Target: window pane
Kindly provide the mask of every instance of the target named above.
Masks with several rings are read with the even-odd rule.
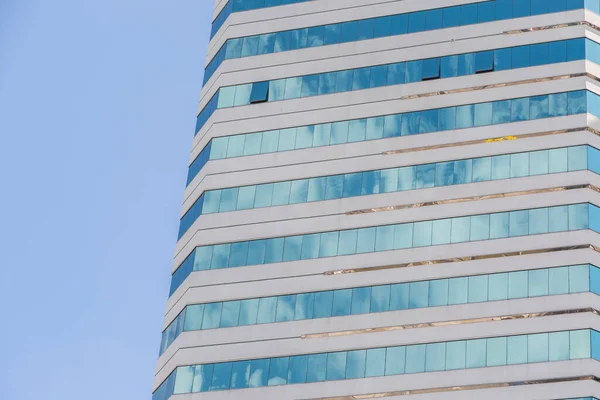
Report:
[[[492,117],[492,124],[501,124],[510,122],[511,116],[511,100],[505,100],[503,101],[496,101],[492,103],[493,114]]]
[[[322,177],[320,178],[313,178],[309,179],[308,187],[307,202],[320,201],[324,200],[325,196],[327,177]]]
[[[208,391],[210,386],[212,382],[213,369],[213,365],[197,365],[195,369],[194,379],[192,388],[192,392],[204,392]]]
[[[524,177],[529,175],[529,153],[520,153],[518,154],[512,154],[510,157],[510,178]]]
[[[363,288],[358,288],[352,289],[352,301],[351,314],[360,314],[369,313],[370,309],[371,295],[371,287],[365,287]]]
[[[466,341],[456,341],[447,343],[446,348],[446,370],[450,370],[463,369],[466,367]]]
[[[267,206],[285,205],[289,203],[289,197],[291,182],[277,182],[268,186],[266,185],[262,185],[261,184],[262,188],[257,188],[257,191],[262,189],[262,193],[257,193],[257,199],[256,204],[261,203],[268,203],[270,198],[270,204]]]
[[[497,366],[506,365],[507,361],[507,337],[501,337],[499,338],[493,338],[487,339],[487,357],[486,366]]]
[[[366,139],[369,140],[379,139],[383,137],[384,121],[384,117],[376,117],[372,118],[367,119]]]
[[[508,365],[517,364],[522,364],[527,363],[528,349],[527,351],[528,340],[527,335],[523,335],[517,336],[508,337],[507,340],[508,349],[507,362]]]
[[[296,299],[296,295],[289,295],[285,296],[278,296],[276,315],[276,322],[289,321],[294,320],[295,305]]]
[[[380,171],[370,171],[362,173],[362,180],[361,195],[378,194],[380,189]]]
[[[492,157],[487,157],[483,158],[473,159],[473,175],[472,182],[480,182],[487,181],[491,179],[492,164]]]
[[[474,368],[485,367],[487,359],[486,348],[486,339],[478,339],[476,340],[467,340],[467,349],[466,368]]]
[[[357,230],[346,230],[340,232],[340,235],[338,251],[338,255],[346,255],[355,254],[356,252],[357,238],[358,234]]]
[[[521,271],[517,272],[509,272],[509,299],[522,298],[528,297],[528,271]]]
[[[325,381],[326,376],[327,360],[327,354],[314,354],[308,356],[307,377],[306,382],[318,382]]]
[[[443,220],[439,220],[433,221],[432,244],[435,245],[450,244],[451,224],[451,219],[445,219]]]
[[[184,324],[184,331],[201,330],[204,308],[204,304],[199,304],[197,305],[190,305],[186,307],[185,321]]]
[[[529,210],[529,235],[548,233],[549,226],[548,211],[547,207],[541,209]]]
[[[222,308],[221,318],[219,327],[233,327],[238,326],[238,323],[240,311],[241,301],[231,301],[227,302],[224,302]]]
[[[294,204],[303,203],[307,201],[308,193],[308,186],[309,182],[307,178],[303,180],[291,181],[290,195],[290,199],[289,203]]]
[[[548,152],[549,151],[544,150],[540,151],[535,151],[530,153],[530,175],[535,175],[548,174],[549,171]]]
[[[498,213],[490,215],[490,239],[504,238],[508,237],[509,219],[509,213]]]
[[[462,304],[466,304],[468,296],[468,279],[466,276],[461,278],[455,278],[449,279],[449,288],[448,303],[449,305]]]
[[[437,371],[441,371],[445,370],[446,348],[446,343],[435,343],[431,344],[427,344],[426,349],[426,372]]]
[[[456,107],[456,128],[459,129],[473,127],[474,121],[474,105],[467,105],[463,106]]]
[[[530,297],[541,296],[545,296],[549,294],[549,273],[548,269],[542,269],[540,270],[535,270],[529,271],[529,286],[528,293]]]
[[[388,347],[386,352],[385,361],[385,375],[387,376],[392,375],[405,374],[406,346],[398,346],[396,347]]]
[[[246,299],[241,302],[240,314],[239,319],[238,325],[240,326],[256,324],[258,312],[259,303],[259,299]]]
[[[260,360],[251,360],[251,366],[250,375],[248,387],[252,388],[255,387],[262,387],[267,386],[268,383],[269,359],[262,359]]]
[[[569,293],[569,267],[561,267],[559,268],[553,268],[549,270],[549,294],[553,295],[560,294],[564,294]]]
[[[205,308],[202,325],[202,329],[211,329],[218,328],[220,320],[221,314],[222,303],[210,303],[205,305]]]
[[[318,92],[319,95],[331,94],[336,92],[336,73],[332,72],[333,73],[326,73],[320,74]]]
[[[489,292],[488,297],[490,301],[503,300],[508,299],[508,273],[501,273],[499,274],[494,274],[489,276]]]
[[[385,374],[386,360],[386,348],[380,348],[378,349],[371,349],[367,350],[366,361],[366,367],[365,376],[368,377],[382,376]],[[403,359],[402,364],[403,366]]]
[[[370,312],[384,312],[390,310],[390,285],[384,285],[382,286],[376,286],[372,288],[371,295],[370,308]]]
[[[403,310],[408,309],[409,299],[409,284],[397,284],[391,285],[390,310]]]
[[[283,255],[284,238],[275,238],[273,239],[268,239],[266,243],[266,248],[265,263],[273,263],[282,261]]]
[[[366,350],[358,350],[354,351],[350,351],[347,353],[346,368],[346,374],[345,378],[347,379],[364,378],[366,370]]]
[[[487,301],[488,297],[488,276],[475,276],[469,277],[469,285],[468,302],[470,303]]]
[[[319,258],[321,234],[312,234],[310,235],[304,235],[302,241],[302,245],[301,258],[302,260],[311,259]]]
[[[277,301],[277,296],[261,298],[260,297],[259,301],[257,321],[258,324],[271,323],[275,322],[276,311]]]
[[[560,206],[558,207],[553,207],[549,208],[549,232],[560,232],[568,230],[568,207],[564,206]]]
[[[589,269],[588,265],[581,265],[577,266],[569,267],[569,293],[585,292],[589,291]]]
[[[469,241],[470,235],[470,217],[464,217],[460,218],[452,218],[451,242],[456,243]]]
[[[240,361],[232,363],[232,368],[230,386],[231,389],[236,389],[247,388],[250,375],[251,361]]]
[[[229,389],[231,374],[232,367],[232,363],[229,362],[225,363],[220,363],[214,364],[213,368],[213,372],[212,383],[209,389],[211,391],[221,390],[225,390]]]
[[[352,297],[352,289],[346,289],[342,290],[335,290],[333,293],[333,303],[332,316],[341,316],[350,315],[351,311]]]
[[[547,118],[549,115],[549,95],[543,96],[535,96],[530,98],[530,119],[534,119]]]
[[[282,357],[278,358],[271,358],[270,362],[268,386],[282,385],[287,383],[289,361],[289,357]]]
[[[320,235],[319,257],[329,257],[334,256],[338,254],[338,242],[339,232],[327,232]]]
[[[474,126],[482,126],[491,125],[493,120],[492,115],[493,103],[481,103],[475,105],[474,114]]]
[[[302,356],[298,356],[290,357],[289,365],[288,380],[288,384],[305,383],[307,379],[308,361],[309,356],[306,355]]]
[[[296,294],[296,300],[294,316],[294,320],[312,319],[315,299],[315,293]]]
[[[428,306],[429,294],[429,283],[427,280],[422,282],[411,282],[409,286],[409,308],[422,308]]]
[[[341,380],[345,378],[345,374],[346,360],[347,353],[345,352],[327,353],[327,366],[326,379],[327,381],[336,380]]]
[[[490,238],[490,215],[479,215],[470,217],[470,241],[486,240]]]
[[[375,248],[376,228],[363,228],[358,230],[357,247],[357,251],[356,249],[357,254],[364,253],[374,252]]]
[[[314,310],[314,318],[324,318],[332,316],[333,291],[328,291],[326,292],[321,292],[315,293]]]
[[[579,330],[577,331],[570,331],[570,359],[589,358],[591,353],[590,350],[590,330]]]
[[[548,361],[548,336],[547,332],[542,334],[536,334],[528,335],[528,363],[539,362],[543,362]]]
[[[551,173],[564,172],[568,172],[568,151],[565,147],[561,149],[555,149],[549,150],[549,166],[550,164],[549,172]]]
[[[400,224],[395,226],[394,241],[394,249],[412,248],[413,239],[413,226],[412,222],[407,224]]]
[[[293,261],[300,260],[301,258],[302,241],[303,237],[301,236],[295,236],[291,237],[286,237],[284,243],[283,261]]]
[[[178,394],[189,393],[192,391],[192,387],[194,376],[195,366],[187,366],[185,367],[178,367],[176,370],[176,376],[173,394]]]
[[[416,247],[430,246],[432,238],[432,221],[426,221],[414,223],[414,227],[413,246]]]
[[[425,371],[425,365],[426,345],[413,345],[411,346],[406,346],[406,373],[417,373]]]
[[[569,360],[569,332],[553,332],[548,335],[549,349],[549,361]]]

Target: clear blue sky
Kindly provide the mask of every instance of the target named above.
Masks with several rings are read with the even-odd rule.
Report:
[[[0,344],[0,400],[66,400],[149,399],[158,350],[178,221],[201,84],[213,0],[0,0]]]

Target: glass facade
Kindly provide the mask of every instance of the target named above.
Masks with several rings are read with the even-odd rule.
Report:
[[[586,306],[547,308],[600,296],[600,263],[568,254],[591,255],[594,235],[600,234],[600,203],[593,198],[600,160],[593,122],[600,117],[600,95],[588,70],[600,62],[600,40],[590,33],[600,12],[600,0],[474,0],[421,2],[396,0],[321,1],[301,0],[214,0],[217,7],[211,33],[212,50],[204,72],[205,89],[196,122],[194,158],[189,167],[185,202],[179,229],[177,262],[174,266],[152,400],[191,397],[276,397],[277,390],[295,398],[314,388],[313,397],[334,396],[362,396],[357,386],[388,382],[387,394],[402,391],[403,380],[429,379],[430,384],[418,385],[424,394],[451,389],[434,381],[446,371],[463,371],[468,389],[503,391],[505,387],[550,383],[562,386],[588,377],[570,376],[534,377],[534,371],[578,365],[600,362],[600,333],[582,319],[576,326],[572,317],[593,318],[597,311]],[[267,68],[251,77],[243,61],[258,61],[261,55],[278,58],[290,68]],[[264,335],[278,330],[319,346],[273,346],[281,335]],[[489,387],[479,375],[511,372],[523,375]],[[381,45],[409,39],[417,32],[422,43],[385,50]],[[357,268],[364,270],[359,280],[324,281]],[[301,57],[311,47],[314,58],[302,70],[291,68]],[[572,400],[596,400],[582,390],[561,392]],[[226,87],[214,80],[224,68],[234,68]],[[209,286],[226,296],[193,296]],[[386,92],[396,107],[376,107]],[[419,213],[377,212],[421,206]],[[243,20],[251,17],[260,29],[243,29]],[[405,319],[412,313],[423,317],[418,325]],[[206,187],[200,181],[210,175],[218,179]],[[229,235],[218,237],[211,230],[227,228]],[[460,269],[455,261],[469,261],[472,268]],[[351,51],[327,64],[338,50]],[[553,320],[552,326],[521,319]],[[423,267],[441,263],[447,267],[429,271]],[[316,213],[311,224],[302,210]],[[213,124],[224,127],[216,138]],[[427,313],[443,315],[442,319],[428,318]],[[526,197],[542,202],[519,203]],[[496,307],[499,313],[478,313]],[[342,99],[355,105],[343,109]],[[316,215],[331,215],[330,223]]]
[[[507,70],[587,59],[600,64],[600,45],[588,39],[578,38],[566,40],[490,50],[366,67],[303,76],[299,76],[268,81],[269,87],[265,101],[270,102],[338,93],[438,79],[442,79],[488,72]],[[196,132],[197,134],[215,110],[226,108],[249,105],[254,84],[265,85],[264,81],[219,88],[215,94],[197,117]]]
[[[235,12],[239,12],[271,7],[276,6],[299,3],[300,3],[312,0],[229,0],[219,14],[212,23],[211,33],[210,38],[212,39],[230,15]]]
[[[413,33],[522,17],[586,8],[598,13],[598,0],[589,1],[579,0],[574,1],[558,0],[494,0],[482,2],[413,12],[304,28],[231,39],[227,40],[205,69],[204,84],[210,79],[218,67],[226,60],[302,49]]]
[[[172,294],[193,271],[220,269],[349,255],[412,248],[513,237],[588,229],[600,232],[600,209],[594,205],[585,203],[570,205],[441,219],[371,227],[256,240],[197,247],[184,261],[172,275],[170,295]]]
[[[532,120],[578,114],[588,112],[600,117],[600,97],[594,93],[586,91],[573,91],[480,103],[365,118],[276,130],[212,138],[189,167],[187,182],[188,186],[208,161],[334,145],[427,133]]]
[[[297,384],[442,371],[581,359],[592,358],[597,360],[600,355],[600,333],[589,329],[566,331],[548,332],[525,335],[493,337],[433,343],[350,350],[346,351],[288,356],[186,366],[178,367],[154,393],[153,400],[166,400],[173,394],[179,394]]]
[[[600,153],[597,149],[587,146],[574,146],[572,147],[510,154],[385,169],[326,176],[206,191],[199,198],[181,220],[180,237],[187,231],[200,215],[233,211],[312,202],[386,193],[498,180],[590,169],[600,174]]]
[[[494,301],[584,292],[600,293],[600,269],[592,265],[580,265],[462,277],[351,288],[229,301],[203,304],[188,305],[163,332],[160,353],[161,355],[182,332],[303,320],[431,307]]]

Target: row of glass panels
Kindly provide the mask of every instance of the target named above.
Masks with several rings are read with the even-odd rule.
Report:
[[[263,8],[305,2],[311,0],[229,0],[219,14],[212,23],[211,33],[210,38],[212,39],[230,15],[235,12],[239,12]],[[568,0],[573,4],[574,0]],[[575,8],[583,8],[579,6]],[[558,0],[563,1],[565,0]]]
[[[587,146],[574,146],[572,147],[501,155],[377,170],[285,181],[205,191],[180,220],[179,238],[183,235],[201,215],[251,209],[345,198],[426,188],[451,186],[455,185],[589,169],[600,174],[600,155],[597,149]]]
[[[244,37],[228,39],[207,66],[204,73],[204,84],[208,81],[220,65],[226,60],[287,51],[400,35],[482,23],[565,11],[586,8],[598,13],[599,0],[585,2],[583,0],[492,0],[483,2],[425,10],[373,18],[322,25]]]
[[[163,332],[160,353],[161,355],[183,331],[190,331],[322,318],[462,304],[584,292],[600,293],[600,269],[591,265],[571,266],[441,279],[314,292],[200,304],[188,305],[184,309]]]
[[[591,358],[600,359],[600,333],[589,329],[475,339],[402,346],[395,346],[324,353],[300,355],[178,367],[154,393],[153,400],[166,400],[173,394],[178,394],[284,385],[410,374],[427,372],[444,371]]]
[[[566,40],[440,57],[352,69],[245,84],[219,88],[215,94],[197,117],[196,133],[200,130],[215,110],[219,109],[246,105],[255,103],[270,102],[367,89],[429,80],[471,75],[479,73],[506,70],[580,60],[587,58],[592,61],[600,64],[600,45],[588,39],[579,38]]]
[[[189,167],[187,182],[188,186],[208,161],[222,159],[326,146],[394,137],[492,125],[570,115],[588,112],[600,115],[600,109],[590,109],[592,104],[598,103],[598,96],[594,93],[583,90],[480,103],[380,116],[261,132],[219,137],[211,139]]]
[[[589,169],[600,174],[600,153],[597,149],[587,146],[574,146],[572,147],[519,153],[402,167],[326,176],[205,191],[182,218],[180,226],[180,238],[201,215],[251,209],[345,198],[426,188],[451,186],[455,185]]]
[[[193,271],[228,268],[349,255],[412,248],[513,237],[588,229],[600,232],[600,209],[593,205],[585,203],[570,205],[478,215],[380,226],[273,238],[196,247],[172,275],[171,295]]]

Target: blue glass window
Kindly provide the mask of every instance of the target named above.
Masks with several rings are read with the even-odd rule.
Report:
[[[246,105],[256,102],[267,101],[271,102],[330,93],[340,93],[353,90],[359,90],[386,85],[394,85],[424,80],[468,75],[485,72],[512,69],[584,59],[587,55],[592,62],[600,62],[598,44],[588,39],[575,39],[500,49],[421,60],[414,60],[403,63],[381,65],[350,70],[331,72],[305,77],[294,77],[272,81],[268,83],[262,82],[220,88],[198,116],[196,133],[200,130],[210,116],[216,109]],[[358,24],[354,22],[342,23],[340,36],[342,41],[356,37]],[[307,35],[310,38],[309,30],[305,29],[292,34],[292,46],[306,46]],[[477,17],[477,5],[459,6],[466,11],[460,15],[468,19]],[[246,41],[246,37],[242,50],[242,54],[254,47],[253,41]],[[413,29],[420,29],[422,23],[419,14],[413,20]],[[361,24],[367,32],[361,35],[369,35],[369,24]],[[256,40],[257,49],[260,41]],[[315,40],[310,39],[314,46]],[[310,32],[316,31],[312,27]]]
[[[487,338],[365,349],[261,359],[213,364],[178,367],[153,394],[153,400],[166,400],[173,394],[195,393],[208,391],[271,386],[297,383],[357,379],[373,376],[387,376],[426,372],[476,368],[527,363],[594,358],[600,353],[597,347],[600,337],[598,332],[588,329],[567,331],[534,333],[527,335],[491,337]]]

